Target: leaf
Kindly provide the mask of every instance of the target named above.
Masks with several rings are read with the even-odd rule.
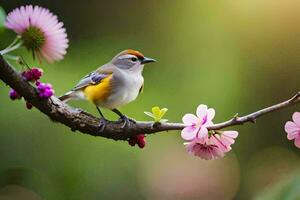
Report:
[[[156,115],[156,117],[160,115],[160,108],[157,106],[156,106],[152,108],[152,112],[155,117]]]
[[[168,121],[168,119],[161,119],[160,122],[163,123],[164,123]]]
[[[153,106],[151,110],[152,112],[153,113],[149,112],[145,112],[147,111],[143,112],[150,117],[154,119],[155,122],[165,122],[168,120],[166,119],[162,119],[162,118],[168,110],[167,108],[160,109],[158,106],[154,106],[154,108]]]
[[[5,26],[4,26],[6,15],[6,14],[3,8],[1,6],[0,8],[0,32],[3,28],[4,29]]]
[[[161,110],[161,114],[159,114],[163,117],[168,110],[167,108],[162,108]]]
[[[150,112],[145,111],[144,113],[149,116],[149,117],[154,118],[154,115]]]

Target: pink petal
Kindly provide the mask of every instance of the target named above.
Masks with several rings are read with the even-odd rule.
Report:
[[[224,157],[225,154],[223,153],[226,153],[219,148],[215,148],[212,152],[213,156],[214,154],[213,159],[215,159]]]
[[[224,145],[225,144],[227,146],[228,146],[232,145],[235,141],[233,138],[225,136],[226,135],[222,135],[220,139]]]
[[[213,122],[212,121],[208,121],[204,124],[202,124],[206,127],[208,127],[213,125]]]
[[[226,152],[228,150],[228,146],[224,143],[223,144],[223,140],[222,142],[221,139],[218,135],[214,135],[210,137],[210,141],[218,146],[218,147],[221,151]]]
[[[207,114],[207,109],[208,109],[206,105],[202,104],[198,106],[197,109],[196,113],[198,117],[198,118],[203,119]]]
[[[236,131],[225,131],[221,133],[223,134],[221,135],[224,135],[231,138],[237,138],[238,134],[238,132]]]
[[[300,148],[300,137],[297,137],[294,142],[295,146],[298,148]]]
[[[196,153],[195,152],[195,156],[197,156],[201,158],[206,160],[210,160],[214,159],[214,155],[213,154],[210,150],[208,150],[204,151],[200,152],[200,151]]]
[[[285,126],[285,130],[288,134],[287,136],[289,140],[295,139],[300,132],[300,128],[298,127],[297,126],[294,122],[289,121],[287,122],[286,122]]]
[[[187,126],[189,127],[185,127],[181,132],[181,137],[186,140],[192,140],[196,137],[197,131],[197,129],[191,126]]]
[[[187,125],[191,125],[196,124],[199,120],[195,115],[191,114],[185,114],[182,119],[183,123]]]
[[[214,141],[212,138],[205,137],[207,138],[203,139],[196,139],[190,142],[186,143],[184,143],[188,152],[203,159],[208,160],[216,159],[224,156],[224,153]]]
[[[299,128],[300,130],[300,112],[295,112],[292,117],[292,118],[294,122]]]
[[[215,114],[215,110],[213,108],[209,108],[207,111],[207,121],[210,121],[214,118]]]
[[[198,137],[200,138],[204,138],[208,136],[208,129],[206,127],[202,126],[199,131],[198,133]]]
[[[292,140],[298,137],[298,133],[297,132],[293,134],[287,134],[287,136],[288,140]]]

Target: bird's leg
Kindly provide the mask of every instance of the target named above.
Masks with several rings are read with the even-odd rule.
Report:
[[[122,127],[123,129],[126,125],[130,126],[131,121],[132,123],[136,123],[137,122],[133,119],[128,118],[126,115],[122,114],[119,110],[115,109],[112,109],[112,111],[118,115],[119,117],[120,115],[120,120],[124,121],[123,122],[123,126]]]
[[[99,132],[98,130],[99,133],[103,132],[105,128],[108,121],[106,120],[99,107],[97,105],[96,107],[100,115],[99,128]]]

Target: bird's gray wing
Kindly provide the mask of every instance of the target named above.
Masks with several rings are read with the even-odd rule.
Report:
[[[110,69],[104,66],[94,71],[82,78],[72,90],[72,91],[76,91],[81,89],[85,87],[90,85],[94,85],[99,83],[105,78],[112,74],[112,70],[108,70]]]

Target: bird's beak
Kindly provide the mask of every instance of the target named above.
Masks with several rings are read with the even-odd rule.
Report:
[[[141,60],[141,64],[151,63],[152,62],[156,62],[156,60],[151,58],[144,57],[142,61]]]

